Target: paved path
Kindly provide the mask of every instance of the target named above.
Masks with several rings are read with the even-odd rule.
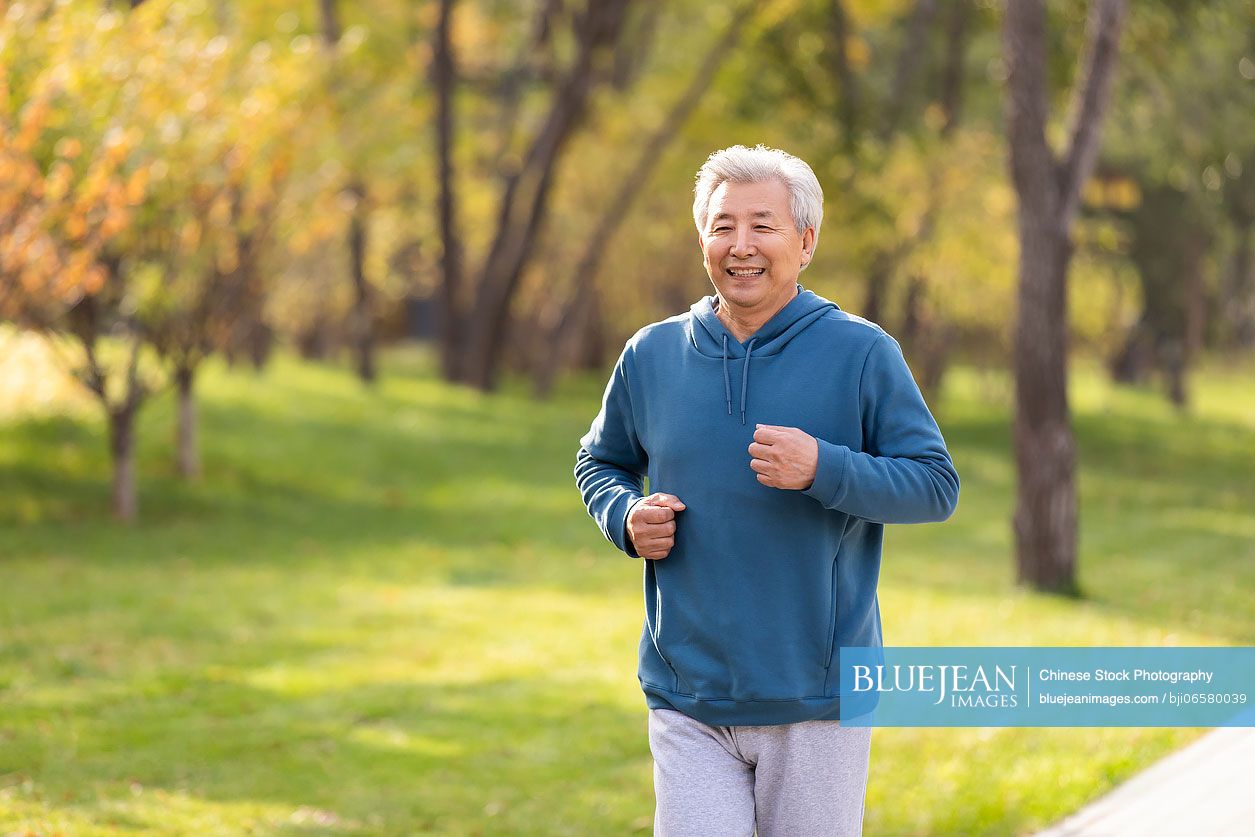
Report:
[[[1219,728],[1142,772],[1103,797],[1038,835],[1038,837],[1127,837],[1225,837],[1255,834],[1255,728]]]

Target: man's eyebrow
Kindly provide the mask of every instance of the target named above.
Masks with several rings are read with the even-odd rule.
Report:
[[[776,218],[775,213],[770,210],[759,210],[752,213],[751,217],[757,219],[763,218],[772,219]],[[733,220],[734,216],[725,212],[721,212],[711,217],[711,221],[720,220]]]

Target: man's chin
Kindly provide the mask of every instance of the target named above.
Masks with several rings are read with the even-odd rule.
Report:
[[[720,296],[723,301],[732,308],[741,309],[752,309],[762,302],[763,295],[759,293],[748,293],[724,290],[720,290]]]
[[[783,289],[778,293],[759,276],[758,281],[750,283],[746,282],[737,283],[730,285],[726,283],[721,288],[717,286],[720,296],[729,306],[744,310],[755,310],[770,302],[774,297],[779,296],[779,303],[787,302],[794,292],[794,286],[790,285],[787,294]]]

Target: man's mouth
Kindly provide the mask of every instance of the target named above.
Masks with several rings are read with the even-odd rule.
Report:
[[[765,268],[737,267],[726,268],[726,270],[729,274],[736,277],[745,278],[753,277],[761,275],[765,272]]]

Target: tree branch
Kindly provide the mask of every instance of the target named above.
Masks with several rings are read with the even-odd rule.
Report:
[[[1064,222],[1073,217],[1079,204],[1081,190],[1086,179],[1090,176],[1099,151],[1099,136],[1102,115],[1105,111],[1110,95],[1117,57],[1119,40],[1127,0],[1095,0],[1089,17],[1087,41],[1082,60],[1085,66],[1084,77],[1074,90],[1071,138],[1061,164],[1059,173],[1060,205]]]

